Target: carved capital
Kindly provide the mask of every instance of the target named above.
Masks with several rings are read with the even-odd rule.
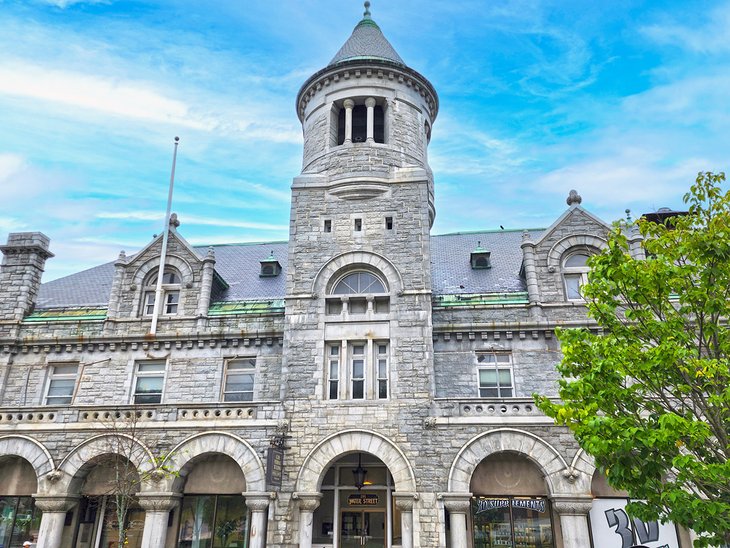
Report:
[[[411,493],[399,493],[395,492],[393,495],[396,507],[402,512],[412,512],[415,500],[417,501],[418,495]]]
[[[427,429],[433,429],[437,426],[437,421],[436,417],[428,417],[424,419],[424,428]]]
[[[145,511],[156,512],[164,512],[170,510],[178,505],[182,495],[178,493],[164,492],[159,492],[155,493],[146,493],[138,495],[139,504]]]
[[[52,484],[56,483],[62,478],[63,474],[61,471],[57,470],[53,470],[49,472],[48,472],[45,477],[48,482]]]
[[[471,501],[472,493],[444,493],[440,495],[444,503],[445,508],[451,513],[469,513],[471,506]]]
[[[274,497],[274,493],[264,492],[244,492],[243,495],[245,498],[246,506],[254,512],[264,512],[268,509],[270,502]]]
[[[299,501],[299,507],[300,511],[310,512],[314,512],[319,506],[322,495],[321,493],[294,493],[293,498]]]
[[[376,101],[374,98],[370,97],[369,97],[365,100],[365,104],[367,108],[372,108],[376,105]]]
[[[78,501],[79,497],[73,496],[60,496],[38,495],[34,495],[35,506],[45,512],[66,512],[74,506]]]
[[[565,499],[554,499],[552,504],[554,509],[561,515],[586,515],[590,512],[592,505],[592,498],[567,498]]]
[[[343,106],[347,109],[352,109],[354,106],[354,101],[351,99],[347,99],[343,102]]]

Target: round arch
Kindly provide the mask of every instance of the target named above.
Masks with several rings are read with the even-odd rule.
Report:
[[[556,449],[536,435],[520,430],[508,428],[501,428],[472,438],[458,453],[449,471],[448,482],[448,488],[449,492],[468,493],[472,476],[478,464],[490,455],[502,452],[513,452],[523,455],[536,464],[545,477],[550,496],[560,491],[558,476],[560,472],[568,469],[568,465]]]
[[[370,431],[353,429],[339,432],[328,437],[315,446],[305,459],[297,479],[296,491],[302,493],[314,493],[319,491],[321,481],[330,464],[338,458],[349,453],[360,452],[368,453],[380,459],[387,467],[393,478],[397,492],[415,492],[416,488],[415,477],[412,467],[401,450],[391,441],[380,434]]]
[[[327,293],[328,284],[348,269],[355,270],[359,267],[376,271],[382,275],[390,289],[391,294],[400,292],[403,287],[403,281],[399,272],[393,264],[383,256],[378,254],[364,251],[343,253],[331,259],[322,267],[314,278],[312,286],[312,294],[323,295]]]
[[[29,437],[21,435],[7,435],[5,436],[0,436],[0,457],[5,456],[15,456],[20,457],[28,461],[33,468],[39,481],[44,475],[53,470],[55,466],[52,458],[48,450],[39,442]]]
[[[139,266],[134,273],[132,283],[136,286],[133,312],[133,316],[139,316],[142,304],[142,297],[145,291],[145,281],[159,269],[159,257],[148,260]],[[166,256],[165,265],[176,269],[179,273],[181,278],[179,303],[182,308],[186,301],[187,289],[194,281],[193,269],[187,260],[176,255],[172,254]]]
[[[576,248],[588,249],[594,251],[603,249],[608,245],[605,239],[592,235],[585,234],[583,235],[574,235],[568,236],[556,242],[548,252],[548,266],[557,269],[560,267],[562,258],[567,251]]]
[[[135,466],[140,475],[148,474],[156,468],[152,454],[148,447],[130,435],[122,433],[97,435],[82,442],[78,445],[63,459],[58,468],[63,475],[63,481],[67,486],[70,494],[79,488],[82,480],[86,475],[94,460],[106,455],[118,455],[127,459]],[[118,451],[119,444],[129,442],[128,448],[124,451]]]
[[[184,476],[186,469],[196,457],[208,454],[223,454],[232,458],[240,467],[245,479],[247,492],[264,492],[266,487],[264,467],[260,459],[251,445],[241,438],[230,433],[213,431],[194,435],[175,446],[162,464],[167,469]],[[174,483],[175,477],[170,481]]]

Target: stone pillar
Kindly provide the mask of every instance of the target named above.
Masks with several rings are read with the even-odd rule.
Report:
[[[34,495],[35,503],[36,507],[42,510],[42,514],[37,545],[44,548],[60,548],[66,513],[77,503],[78,497],[40,495]]]
[[[590,534],[588,523],[588,517],[592,504],[592,498],[568,498],[566,499],[557,499],[553,500],[553,508],[559,513],[564,548],[584,548],[591,545]]]
[[[121,251],[117,260],[115,263],[115,273],[113,278],[108,307],[107,312],[107,319],[115,319],[118,315],[119,304],[123,288],[123,282],[125,270],[127,264],[127,260],[125,252]]]
[[[415,495],[412,493],[399,493],[397,492],[393,494],[396,506],[401,513],[402,548],[413,548],[413,508],[415,499]]]
[[[535,245],[532,241],[528,232],[524,231],[522,238],[522,242],[521,246],[523,254],[523,262],[529,301],[532,304],[538,303],[540,299],[539,292],[539,288],[537,279],[535,253]]]
[[[141,545],[144,548],[157,548],[164,547],[166,543],[169,513],[171,509],[177,506],[182,495],[177,493],[163,493],[140,493],[138,496],[140,506],[145,510],[145,519]]]
[[[312,544],[313,528],[313,516],[314,512],[318,507],[322,496],[321,493],[295,493],[293,497],[299,500],[299,548],[311,548]]]
[[[344,143],[352,143],[352,110],[354,106],[354,101],[350,99],[346,99],[343,104],[345,109],[345,136]]]
[[[374,98],[370,97],[366,99],[365,104],[367,108],[367,124],[366,128],[367,128],[366,138],[367,142],[374,142],[374,109],[376,102]]]
[[[468,548],[467,529],[467,514],[471,508],[471,493],[446,493],[442,495],[445,508],[450,512],[450,548]]]
[[[264,548],[266,544],[266,527],[268,510],[271,498],[271,494],[267,492],[243,492],[245,499],[247,508],[251,510],[252,514],[251,519],[249,541],[249,548]]]
[[[636,260],[646,260],[646,255],[643,245],[643,237],[640,232],[637,225],[634,223],[628,227],[626,236],[629,249],[629,253],[632,258]]]
[[[206,255],[203,259],[203,266],[201,286],[196,313],[196,315],[200,318],[207,316],[210,303],[214,273],[215,259],[215,255],[213,247],[209,247]]]

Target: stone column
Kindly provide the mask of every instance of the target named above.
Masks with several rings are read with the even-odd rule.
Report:
[[[523,262],[527,288],[528,292],[528,299],[531,304],[535,304],[540,300],[536,269],[535,248],[535,244],[531,239],[529,233],[525,231],[522,237],[522,242],[521,246],[523,254]]]
[[[344,143],[352,143],[352,110],[354,106],[354,101],[350,99],[346,99],[343,104],[345,109],[345,136]]]
[[[471,508],[471,493],[446,493],[442,495],[445,508],[450,512],[450,544],[451,548],[467,548],[468,544],[466,523],[467,525],[467,514]]]
[[[177,493],[163,493],[140,493],[138,496],[140,506],[145,510],[145,519],[141,545],[144,548],[159,548],[165,546],[167,534],[169,514],[170,510],[177,506],[182,495]]]
[[[592,498],[572,498],[570,499],[555,499],[553,502],[553,508],[559,513],[564,548],[584,548],[591,545],[589,527],[587,518],[592,505]]]
[[[416,496],[412,493],[399,493],[397,492],[393,494],[396,506],[401,513],[402,548],[413,548],[413,509],[415,498]]]
[[[321,493],[295,493],[293,497],[299,500],[299,548],[311,548],[312,544],[313,529],[313,514],[320,504]]]
[[[245,499],[247,508],[252,511],[249,540],[249,548],[264,548],[266,544],[265,536],[266,532],[267,514],[271,498],[271,494],[267,492],[243,492]]]
[[[374,98],[370,97],[366,99],[365,104],[367,108],[367,129],[366,138],[367,142],[374,142],[374,109],[376,102]]]
[[[42,514],[37,545],[44,548],[60,548],[66,513],[77,503],[79,497],[36,495],[34,495],[35,503],[36,507],[42,510]]]

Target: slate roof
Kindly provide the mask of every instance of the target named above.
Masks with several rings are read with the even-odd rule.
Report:
[[[370,60],[375,59],[388,61],[405,66],[404,62],[383,34],[380,28],[367,14],[355,27],[350,37],[329,63],[328,67],[347,61],[353,60],[366,59]]]
[[[435,295],[510,293],[526,291],[526,287],[519,274],[522,258],[521,246],[523,230],[505,230],[431,236],[433,290]],[[215,245],[216,271],[230,287],[216,296],[215,301],[229,302],[249,300],[283,299],[285,295],[286,274],[288,262],[288,242]],[[37,309],[69,307],[107,306],[114,272],[114,261],[81,272],[42,284],[37,300]],[[470,255],[478,245],[491,252],[491,269],[471,270]],[[276,277],[259,278],[260,261],[268,257],[271,251],[282,266],[282,272]],[[202,258],[209,246],[196,246],[195,250]],[[534,240],[538,238],[543,230],[529,230]]]

